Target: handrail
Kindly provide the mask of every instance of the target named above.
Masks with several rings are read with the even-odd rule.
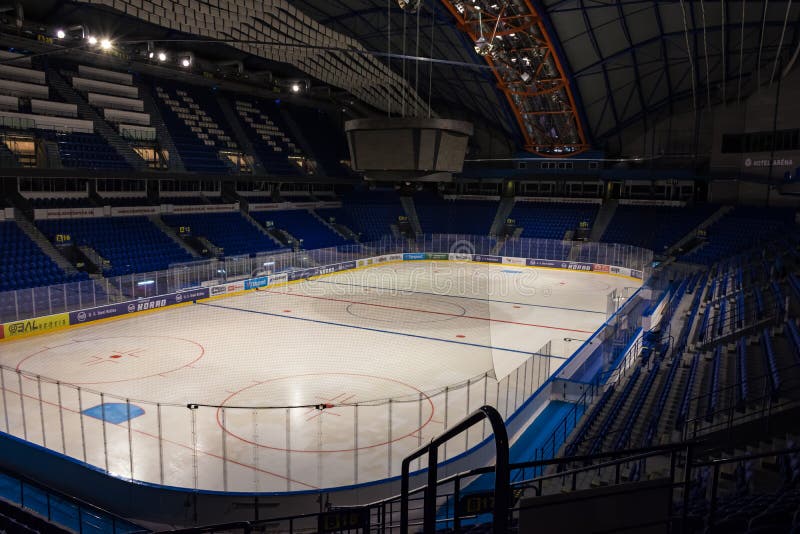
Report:
[[[78,512],[78,520],[82,522],[83,510],[96,514],[106,516],[111,519],[112,527],[112,532],[117,532],[117,524],[120,523],[135,527],[140,527],[132,522],[95,505],[91,504],[71,495],[66,494],[53,489],[20,473],[15,470],[2,466],[0,472],[20,482],[20,502],[16,503],[13,499],[8,501],[13,505],[19,505],[20,508],[25,509],[24,494],[23,484],[34,487],[45,493],[47,501],[47,507],[48,513],[45,519],[50,522],[56,525],[65,526],[52,518],[51,513],[50,498],[54,496],[76,507]]]
[[[434,534],[436,527],[436,503],[438,464],[438,448],[452,438],[485,419],[488,419],[493,431],[496,452],[495,459],[495,473],[493,527],[493,532],[497,534],[505,533],[508,519],[509,465],[509,447],[507,431],[502,417],[496,409],[490,406],[483,406],[427,444],[413,452],[402,461],[400,534],[408,534],[408,520],[409,514],[408,501],[410,478],[410,462],[426,454],[428,455],[428,469],[423,511],[424,515],[423,532],[427,534]]]

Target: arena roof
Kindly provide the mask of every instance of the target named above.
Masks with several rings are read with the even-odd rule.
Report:
[[[346,90],[379,110],[423,115],[428,113],[429,94],[433,114],[483,121],[505,132],[520,148],[529,148],[543,132],[600,148],[625,146],[625,138],[636,136],[670,114],[700,112],[721,103],[736,103],[793,67],[800,48],[800,3],[789,0],[756,1],[682,0],[678,1],[522,0],[425,0],[418,14],[401,11],[394,0],[84,0],[71,4],[49,0],[30,0],[22,3],[49,15],[47,22],[55,23],[67,4],[73,11],[88,3],[114,15],[121,13],[169,31],[169,36],[190,35],[221,41],[242,54],[284,63],[326,84]],[[560,97],[521,103],[491,66],[499,61],[496,52],[483,57],[474,51],[474,35],[480,26],[488,36],[498,14],[525,9],[533,13],[543,29],[566,86]],[[567,107],[573,118],[563,121],[544,120],[536,112],[556,115]],[[475,26],[475,7],[481,7],[488,21]],[[536,123],[526,128],[519,116],[527,114],[537,115]],[[453,14],[460,10],[472,13],[463,20]],[[415,56],[435,58],[436,62],[414,61]],[[545,92],[539,88],[526,91],[539,97]],[[498,48],[510,63],[508,49]],[[387,61],[387,49],[394,57]]]

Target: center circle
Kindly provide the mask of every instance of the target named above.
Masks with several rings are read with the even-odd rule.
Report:
[[[301,453],[343,453],[383,446],[416,435],[432,421],[435,409],[432,400],[418,388],[392,378],[354,373],[309,373],[274,378],[254,383],[232,393],[222,402],[216,413],[217,424],[230,436],[247,444],[271,450]],[[391,423],[391,440],[388,436],[389,398],[393,399],[394,416]],[[353,434],[357,416],[359,440],[357,446],[353,442]],[[323,433],[327,447],[319,447],[319,432]],[[258,432],[258,428],[273,428],[281,432]],[[386,400],[376,400],[376,390],[386,396]],[[258,401],[273,408],[253,408]],[[291,429],[286,433],[287,416]],[[278,443],[269,438],[286,441]]]
[[[24,357],[16,366],[17,371],[48,377],[69,384],[81,386],[116,383],[146,379],[173,372],[193,364],[204,356],[205,350],[202,345],[192,340],[169,336],[110,336],[105,337],[78,339],[59,345],[45,347]]]
[[[463,317],[467,312],[465,308],[453,302],[415,295],[393,294],[381,296],[361,302],[347,304],[346,310],[349,314],[362,319],[391,324],[421,324],[435,322],[443,322]]]

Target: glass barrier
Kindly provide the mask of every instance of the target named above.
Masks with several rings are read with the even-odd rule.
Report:
[[[185,402],[154,402],[137,397],[139,390],[134,387],[127,396],[88,384],[84,387],[9,367],[0,367],[0,430],[87,463],[123,479],[192,489],[247,492],[307,491],[358,484],[399,475],[402,458],[482,405],[493,405],[507,420],[535,395],[533,407],[543,406],[556,394],[543,387],[557,379],[574,384],[595,383],[617,363],[641,324],[641,314],[652,300],[637,290],[629,300],[613,300],[610,319],[588,340],[572,340],[563,356],[554,354],[550,343],[531,353],[520,351],[514,367],[499,376],[496,369],[447,386],[428,389],[387,387],[385,396],[324,399],[305,397],[279,381],[254,383],[219,405]],[[625,246],[583,246],[548,240],[516,240],[504,243],[493,238],[455,235],[432,235],[410,241],[393,239],[307,251],[267,253],[174,265],[169,270],[3,293],[0,298],[6,321],[51,314],[166,294],[182,289],[246,279],[266,273],[283,272],[399,253],[478,255],[478,262],[499,263],[498,253],[562,261],[618,261],[617,266],[649,272],[649,252]],[[439,454],[442,461],[458,457],[488,438],[486,425],[448,442]],[[555,454],[562,439],[554,436],[537,457]],[[579,402],[579,396],[564,388],[564,401]],[[475,305],[489,311],[488,299]],[[495,349],[490,342],[485,354],[491,356]],[[487,326],[482,336],[495,333]],[[570,353],[581,357],[566,362]],[[573,428],[578,412],[571,414]]]

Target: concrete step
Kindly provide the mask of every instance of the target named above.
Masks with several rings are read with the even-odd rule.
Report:
[[[201,258],[200,254],[186,243],[175,231],[174,229],[170,227],[157,215],[152,215],[147,218],[173,241],[194,258]]]
[[[604,201],[593,223],[591,231],[589,235],[589,241],[595,242],[599,241],[613,218],[614,215],[619,204],[619,201],[615,199],[609,199]]]
[[[18,226],[47,256],[51,258],[62,271],[69,275],[73,275],[78,273],[77,268],[68,261],[45,236],[41,233],[37,227],[22,214],[20,210],[14,209],[14,218]]]
[[[319,215],[312,209],[309,210],[309,212],[312,216],[323,224],[333,232],[337,235],[346,240],[351,240],[351,238],[346,235],[342,232],[334,225],[327,221]]]

